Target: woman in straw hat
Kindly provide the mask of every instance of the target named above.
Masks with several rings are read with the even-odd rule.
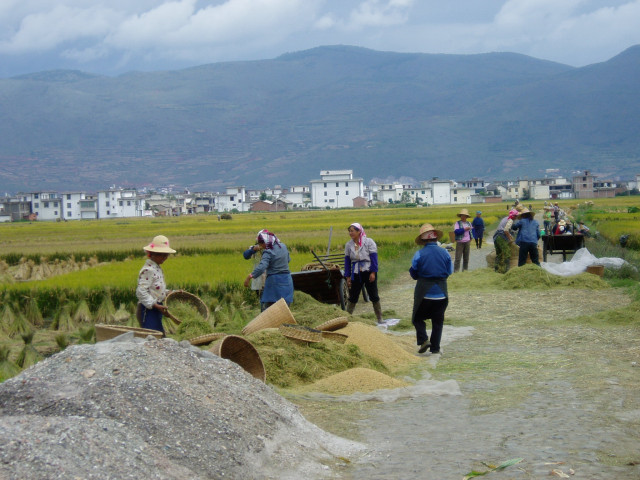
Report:
[[[453,272],[453,266],[450,255],[446,250],[437,245],[437,239],[443,235],[441,231],[437,230],[430,224],[425,224],[420,228],[420,232],[415,240],[416,244],[424,246],[414,256],[409,270],[411,277],[417,281],[414,291],[412,322],[416,330],[418,353],[425,353],[428,349],[430,354],[441,354],[440,344],[444,321],[444,316],[448,303],[447,279]],[[431,340],[427,334],[425,320],[430,318],[432,323]]]
[[[161,235],[157,235],[151,243],[143,248],[147,253],[147,259],[139,274],[136,295],[139,301],[136,314],[141,326],[145,328],[160,331],[164,333],[162,318],[167,312],[167,307],[162,303],[168,294],[161,265],[164,263],[171,253],[177,252],[170,248],[168,237]]]
[[[256,244],[250,247],[243,253],[244,259],[250,259],[256,252],[261,251],[262,255],[260,262],[245,279],[244,286],[249,287],[253,278],[260,278],[265,271],[267,274],[261,298],[261,310],[263,311],[283,297],[288,306],[293,302],[293,283],[289,268],[290,256],[286,246],[270,231],[264,229],[258,232]]]
[[[539,223],[534,219],[534,214],[528,208],[524,208],[520,213],[520,219],[513,224],[513,229],[518,231],[516,243],[519,247],[518,267],[525,265],[528,255],[531,259],[531,262],[539,266],[539,261],[538,242],[540,235]]]
[[[367,236],[363,227],[358,223],[352,223],[348,228],[350,239],[345,246],[344,276],[349,290],[349,295],[346,309],[351,314],[354,310],[363,287],[365,288],[372,303],[378,324],[384,323],[377,285],[378,263],[377,244]]]
[[[464,271],[468,270],[470,250],[470,244],[472,237],[471,231],[472,229],[472,224],[467,221],[470,215],[467,209],[463,209],[456,215],[461,219],[455,222],[454,227],[454,232],[456,245],[454,271],[459,273],[461,258],[462,260],[462,270]]]
[[[505,273],[509,270],[511,254],[510,244],[514,243],[514,240],[511,234],[511,228],[515,219],[517,218],[519,212],[515,209],[511,209],[508,214],[500,221],[493,238],[496,255],[494,268],[497,273]]]

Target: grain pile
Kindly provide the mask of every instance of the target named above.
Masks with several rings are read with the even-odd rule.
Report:
[[[299,389],[300,392],[317,392],[336,395],[347,395],[359,392],[368,393],[376,390],[400,388],[408,386],[408,383],[391,377],[380,372],[365,368],[353,368],[320,380],[312,384]]]
[[[345,334],[349,337],[345,343],[357,345],[364,353],[378,359],[391,371],[400,370],[422,360],[418,357],[408,352],[394,341],[393,337],[383,332],[376,327],[357,322],[350,322],[346,327],[337,331],[339,333]]]
[[[330,435],[304,419],[295,406],[277,394],[269,387],[248,375],[237,365],[184,342],[136,339],[131,333],[109,341],[73,346],[44,360],[15,377],[0,384],[0,478],[144,478],[167,479],[243,478],[260,479],[334,478],[329,466],[343,464],[363,449],[362,445]]]

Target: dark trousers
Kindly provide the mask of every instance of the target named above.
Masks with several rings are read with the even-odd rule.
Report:
[[[462,259],[462,270],[467,272],[468,268],[470,251],[470,242],[457,242],[456,247],[454,265],[454,272],[459,272],[460,268],[460,263]]]
[[[530,242],[520,243],[519,249],[519,253],[518,266],[522,266],[526,264],[527,256],[528,255],[530,256],[532,263],[533,263],[539,266],[539,254],[537,246],[537,243]]]
[[[431,318],[432,327],[430,352],[435,353],[440,352],[440,344],[444,322],[444,316],[448,303],[448,298],[440,300],[435,300],[423,299],[417,311],[412,320],[414,326],[416,331],[417,344],[421,345],[429,339],[427,334],[425,320]]]
[[[482,235],[478,235],[480,236],[475,236],[474,238],[476,246],[478,249],[482,247],[482,239],[483,239]]]
[[[364,271],[359,273],[354,274],[351,280],[351,286],[349,290],[349,296],[348,300],[350,303],[357,304],[360,293],[363,287],[365,288],[371,302],[378,302],[380,299],[378,293],[377,282],[378,274],[376,273],[374,282],[369,281],[370,271]]]
[[[148,309],[143,305],[139,302],[136,312],[136,316],[142,328],[160,331],[165,334],[162,321],[163,314],[158,310],[154,309]]]

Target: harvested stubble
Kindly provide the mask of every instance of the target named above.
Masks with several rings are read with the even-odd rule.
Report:
[[[390,389],[406,387],[408,383],[394,378],[382,373],[366,368],[353,368],[328,377],[303,387],[298,390],[300,392],[317,392],[336,395],[348,395],[358,392],[362,392],[366,393],[382,389]]]

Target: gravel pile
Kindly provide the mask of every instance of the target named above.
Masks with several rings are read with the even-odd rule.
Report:
[[[128,478],[185,479],[213,478],[254,479],[320,478],[339,475],[340,466],[363,450],[363,446],[328,434],[304,419],[295,406],[233,363],[191,346],[188,342],[134,338],[131,332],[106,342],[69,347],[0,385],[0,478],[56,479],[61,478],[123,479]]]

